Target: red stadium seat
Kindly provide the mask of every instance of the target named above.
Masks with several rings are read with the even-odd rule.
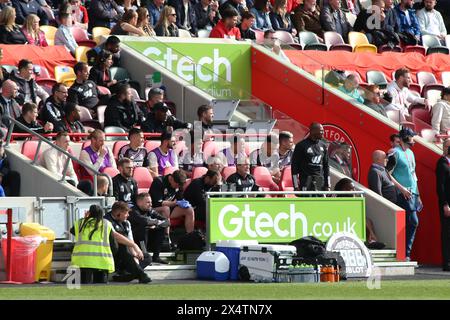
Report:
[[[144,145],[148,152],[152,151],[160,146],[161,142],[158,140],[147,140]]]
[[[194,167],[193,171],[192,172],[192,179],[194,179],[202,177],[208,170],[206,167]]]
[[[96,46],[97,45],[95,41],[89,39],[87,32],[84,29],[77,27],[74,26],[70,28],[72,34],[75,40],[79,46],[86,46],[92,48]]]
[[[422,46],[417,45],[413,46],[406,46],[404,49],[404,51],[405,53],[410,52],[416,52],[421,54],[425,56],[426,54],[426,49]]]
[[[204,158],[207,159],[211,156],[214,156],[220,151],[215,141],[205,141],[203,145],[203,150]]]
[[[234,166],[227,166],[222,169],[222,173],[221,173],[224,180],[226,181],[230,175],[234,174],[236,171],[236,167]]]
[[[133,177],[136,181],[138,185],[139,193],[142,192],[148,192],[150,188],[153,181],[153,179],[148,168],[142,167],[135,167],[133,171]]]
[[[284,168],[281,175],[281,179],[280,184],[281,190],[286,191],[294,191],[294,188],[292,178],[291,166],[288,166]]]
[[[118,169],[113,167],[107,167],[102,170],[102,173],[104,173],[108,175],[112,178],[116,176],[116,175],[120,173]]]
[[[119,150],[125,145],[129,144],[129,141],[123,140],[118,140],[117,142],[116,140],[113,146],[113,154],[115,159],[117,160],[119,155]]]
[[[38,142],[37,140],[28,140],[30,141],[25,141],[22,145],[22,149],[21,153],[25,156],[32,160],[34,159],[35,155],[37,150]],[[41,156],[42,152],[42,148],[44,144],[42,144],[39,153],[39,157]]]
[[[427,110],[422,107],[417,106],[419,107],[413,107],[410,112],[411,113],[413,124],[414,122],[416,132],[420,132],[424,129],[431,129],[431,113]]]
[[[166,167],[165,169],[164,167],[163,176],[165,176],[171,174],[175,171],[178,170],[174,167]]]
[[[264,191],[278,191],[279,187],[275,184],[269,171],[266,167],[259,166],[254,168],[253,174],[256,181],[256,184],[261,187]]]

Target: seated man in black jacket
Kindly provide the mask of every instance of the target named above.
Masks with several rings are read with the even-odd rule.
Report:
[[[50,122],[53,124],[55,132],[65,131],[64,128],[63,116],[65,115],[65,105],[67,100],[68,94],[68,90],[66,86],[62,83],[56,83],[52,88],[52,94],[45,102],[40,112],[39,119],[45,122]]]
[[[250,162],[249,158],[243,158],[245,159],[239,158],[236,167],[236,173],[230,175],[226,181],[231,191],[244,192],[255,191],[259,191],[259,187],[256,183],[255,179],[250,173]]]
[[[217,171],[212,170],[208,170],[206,174],[199,178],[193,180],[186,189],[184,193],[185,198],[195,209],[195,216],[197,221],[206,221],[206,192],[213,191],[214,187],[221,185],[222,181],[221,174]]]
[[[150,259],[149,255],[144,253],[144,260],[140,261],[141,262],[136,261],[134,252],[125,246],[120,244],[116,247],[115,241],[111,241],[111,251],[113,252],[116,274],[113,278],[116,281],[122,281],[127,282],[137,278],[140,283],[148,283],[152,281],[143,270],[146,266],[150,264]],[[127,219],[129,215],[129,209],[126,203],[119,201],[114,203],[111,212],[107,213],[104,218],[111,222],[115,231],[128,238],[129,240],[134,241],[130,223]]]
[[[25,103],[22,108],[22,115],[16,120],[34,132],[41,134],[47,133],[51,133],[53,130],[53,124],[49,122],[45,123],[44,127],[37,122],[38,111],[38,107],[33,103]],[[18,133],[29,133],[15,124],[13,132]]]
[[[153,112],[149,113],[145,121],[143,122],[141,127],[144,132],[156,133],[158,132],[160,133],[173,130],[182,129],[189,129],[193,126],[189,123],[185,123],[177,119],[172,115],[167,112],[169,112],[169,108],[166,103],[162,102],[156,103],[153,107]]]
[[[117,90],[116,94],[111,98],[105,111],[105,120],[104,125],[105,127],[112,126],[120,127],[126,131],[128,131],[133,127],[141,124],[144,118],[142,113],[132,98],[132,94],[131,92],[130,85],[126,84],[119,84]]]
[[[151,196],[147,193],[139,193],[136,199],[136,205],[132,210],[128,219],[131,224],[135,243],[139,245],[142,249],[143,244],[147,250],[153,252],[153,256],[152,261],[158,263],[167,264],[167,262],[161,259],[159,255],[164,241],[165,230],[170,224],[168,219],[164,217],[152,208]]]
[[[132,177],[134,168],[132,160],[128,158],[123,158],[118,161],[118,168],[120,173],[115,176],[112,180],[113,184],[113,194],[117,201],[122,201],[127,203],[131,207],[136,205],[136,197],[138,192],[138,188],[136,180]]]
[[[183,187],[186,180],[186,176],[182,171],[178,170],[171,174],[161,177],[155,177],[149,191],[151,196],[153,205],[155,209],[166,217],[175,218],[184,218],[184,223],[187,234],[194,230],[194,211],[192,207],[184,208],[180,207],[178,201],[183,199]],[[169,230],[167,230],[167,235],[169,234]]]

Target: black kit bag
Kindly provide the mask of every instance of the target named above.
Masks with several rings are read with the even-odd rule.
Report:
[[[177,245],[177,249],[182,250],[203,250],[206,245],[205,235],[199,230],[195,230],[191,232],[184,235],[178,240]]]

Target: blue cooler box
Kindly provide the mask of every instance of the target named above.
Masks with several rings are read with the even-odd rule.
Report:
[[[240,256],[241,246],[254,245],[258,245],[258,241],[254,240],[221,240],[216,243],[216,251],[224,253],[230,262],[230,280],[238,280],[238,275],[240,260]]]
[[[226,281],[229,277],[230,263],[228,259],[222,252],[212,251],[206,251],[201,254],[197,259],[196,263],[197,267],[197,277],[200,279],[212,280],[221,281]]]

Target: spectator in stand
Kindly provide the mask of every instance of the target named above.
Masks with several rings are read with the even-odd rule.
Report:
[[[230,175],[226,180],[229,190],[240,192],[259,191],[260,187],[256,184],[256,180],[250,173],[250,160],[246,157],[241,157],[239,162],[236,166],[236,173]]]
[[[320,20],[320,9],[315,0],[304,0],[302,5],[301,4],[295,8],[294,13],[292,17],[293,26],[296,28],[297,32],[308,31],[315,33],[320,39],[323,39],[323,32]]]
[[[269,30],[273,30],[273,29],[269,15],[270,9],[270,1],[268,0],[255,0],[254,7],[250,9],[250,11],[255,17],[255,22],[253,26],[253,29],[263,31]]]
[[[44,47],[48,46],[44,32],[40,30],[39,26],[39,22],[40,20],[38,16],[34,14],[29,14],[31,15],[27,16],[26,20],[22,28],[22,32],[26,38],[28,44],[33,45]]]
[[[275,4],[272,11],[269,15],[271,23],[273,30],[278,31],[278,30],[285,31],[291,33],[294,38],[297,34],[297,30],[293,26],[291,22],[290,15],[287,11],[287,0],[275,0]]]
[[[114,0],[91,0],[88,11],[89,19],[88,31],[91,33],[94,27],[105,27],[111,29],[113,25],[119,18],[120,9],[117,4]]]
[[[116,164],[114,158],[114,156],[110,148],[106,147],[104,142],[105,140],[105,135],[103,131],[96,129],[90,135],[91,144],[83,149],[80,154],[80,160],[87,164],[94,167],[97,171],[103,171],[107,167],[111,167],[116,168]],[[93,173],[83,168],[82,169],[82,180],[86,179],[88,180],[92,180]]]
[[[291,165],[292,158],[293,154],[293,145],[294,147],[293,139],[293,135],[291,132],[287,131],[283,131],[279,133],[279,147],[277,151],[276,151],[278,159],[278,167],[280,171]]]
[[[9,78],[9,74],[4,67],[0,65],[0,86],[2,85],[4,81],[5,81]],[[0,48],[0,64],[3,58],[3,48]]]
[[[75,57],[75,52],[78,45],[71,31],[72,23],[72,18],[71,14],[67,13],[60,13],[59,15],[60,25],[55,35],[55,45],[62,45]]]
[[[386,111],[384,106],[381,102],[381,93],[380,89],[378,85],[370,85],[366,87],[365,96],[365,100],[364,104],[368,107],[386,117],[387,117]]]
[[[214,111],[212,106],[210,105],[202,105],[197,109],[197,113],[198,119],[201,123],[202,129],[202,139],[205,140],[205,136],[204,138],[205,133],[212,133],[213,131],[213,127]]]
[[[220,20],[219,7],[218,1],[214,0],[199,0],[194,6],[194,10],[198,29],[207,29],[211,30]]]
[[[385,152],[381,150],[375,150],[372,155],[373,162],[369,170],[368,177],[368,185],[371,190],[388,200],[395,204],[398,202],[397,195],[397,191],[395,185],[386,169],[387,161],[388,158]]]
[[[170,211],[170,218],[176,219],[177,218],[184,218],[184,224],[186,232],[189,233],[194,230],[194,224],[195,220],[194,211],[192,207],[183,208],[178,205],[178,200],[183,200],[183,187],[186,181],[186,176],[182,171],[178,170],[171,174],[161,177],[157,177],[154,179],[149,191],[152,199],[152,203],[155,209],[159,212],[164,212],[163,216],[168,217],[166,216]]]
[[[330,152],[329,159],[329,164],[339,172],[353,179],[352,167],[352,163],[351,146],[344,142],[340,143],[338,142],[334,142],[335,150]]]
[[[40,165],[47,169],[49,171],[58,179],[62,179],[68,157],[61,152],[54,148],[49,148],[44,151],[40,159]],[[61,148],[67,152],[69,147],[70,142],[70,138],[67,132],[58,132],[55,139],[55,145]],[[76,187],[78,184],[78,178],[73,168],[72,161],[68,161],[67,171],[65,171],[65,177],[66,181]]]
[[[65,114],[66,103],[68,95],[68,90],[66,86],[62,83],[56,83],[52,88],[52,95],[45,102],[43,106],[40,111],[39,119],[44,122],[51,122],[54,126],[54,131],[57,132],[64,131],[65,124],[64,123],[63,118]]]
[[[420,28],[415,12],[412,8],[413,4],[413,0],[401,0],[399,4],[394,8],[399,24],[399,37],[405,44],[410,45],[416,45],[420,43],[421,39],[421,33]]]
[[[197,24],[196,17],[194,9],[194,5],[192,4],[190,0],[169,0],[167,4],[175,9],[176,17],[176,24],[179,29],[183,29],[189,31],[192,36],[197,36]]]
[[[264,33],[264,46],[271,50],[272,52],[284,60],[285,60],[289,62],[291,61],[289,59],[281,48],[280,41],[276,35],[275,31],[273,30],[266,30]]]
[[[329,162],[326,142],[322,141],[324,132],[323,127],[320,123],[315,122],[310,125],[310,133],[308,137],[296,144],[291,164],[294,189],[301,191],[330,191]]]
[[[448,137],[443,144],[443,156],[438,161],[436,167],[436,186],[438,197],[438,204],[440,213],[441,229],[441,241],[442,249],[443,271],[450,271],[450,140]]]
[[[234,166],[237,164],[237,160],[240,158],[245,158],[247,157],[245,151],[245,140],[244,138],[239,136],[240,135],[235,135],[234,134],[233,139],[231,146],[220,151],[217,156],[219,156],[223,162],[224,166]]]
[[[238,0],[228,0],[224,2],[220,0],[219,12],[222,19],[226,10],[233,9],[237,11],[238,12],[238,16],[241,16],[244,12],[249,11],[249,7],[246,6],[246,1]]]
[[[153,107],[153,112],[148,114],[145,121],[143,122],[141,127],[144,132],[156,133],[157,132],[173,131],[179,129],[191,129],[191,124],[180,121],[173,116],[168,114],[169,109],[167,105],[163,102],[157,102]]]
[[[10,166],[9,159],[4,149],[3,140],[0,140],[0,185],[4,188],[4,192],[6,196],[16,197],[20,196],[21,177],[18,171],[11,170]]]
[[[133,207],[128,219],[131,224],[133,234],[135,243],[141,247],[145,247],[149,251],[153,252],[152,263],[156,263],[167,264],[167,262],[161,259],[160,256],[161,249],[165,238],[165,230],[169,225],[169,219],[163,216],[152,207],[152,201],[149,193],[138,193],[136,200],[136,206]]]
[[[394,4],[393,0],[384,0],[385,7],[384,10],[385,18],[383,22],[383,29],[395,34],[399,33],[399,28],[400,28],[394,8]]]
[[[141,109],[141,110],[147,119],[148,115],[153,112],[153,108],[156,103],[163,103],[164,99],[164,90],[163,90],[159,88],[151,88],[148,93],[148,98],[146,102],[145,107]]]
[[[148,253],[143,253],[143,259],[140,261],[135,258],[137,251],[135,251],[134,247],[140,248],[134,241],[131,224],[128,220],[130,210],[125,202],[119,201],[114,203],[111,209],[112,210],[105,215],[105,220],[111,222],[112,228],[114,230],[133,243],[134,246],[129,246],[122,244],[115,244],[110,247],[114,258],[115,273],[112,277],[114,281],[121,282],[128,282],[135,279],[139,279],[139,283],[146,284],[152,281],[145,272],[144,268],[149,265],[151,260]]]
[[[143,119],[143,115],[133,99],[130,86],[129,84],[119,84],[116,95],[111,98],[105,111],[105,118],[104,125],[105,127],[112,126],[120,127],[126,131],[128,131],[133,127],[141,125]]]
[[[238,26],[241,36],[242,39],[245,39],[256,40],[256,36],[255,32],[251,29],[253,25],[255,22],[255,17],[252,13],[248,12],[244,12],[241,17],[241,22]]]
[[[45,123],[44,127],[37,122],[38,111],[38,107],[33,103],[25,103],[22,108],[22,115],[16,120],[34,132],[40,134],[51,133],[53,130],[53,124],[49,122]],[[18,133],[29,133],[16,125],[14,128],[13,132]]]
[[[190,204],[194,208],[196,221],[206,222],[206,205],[207,200],[206,193],[212,191],[222,184],[222,177],[219,171],[208,170],[206,174],[199,178],[192,180],[191,182],[184,192],[184,197]]]
[[[137,2],[133,0],[118,0],[117,3],[119,6],[120,10],[120,14],[124,14],[126,12],[130,10],[135,11],[137,11],[138,7],[134,4],[132,4]]]
[[[145,36],[145,34],[143,30],[137,27],[138,18],[138,14],[136,11],[132,10],[127,10],[122,16],[120,21],[111,29],[111,34],[114,35],[120,35],[141,36]]]
[[[12,4],[15,9],[16,13],[16,23],[22,26],[25,22],[26,17],[30,14],[36,14],[40,19],[41,25],[48,25],[49,21],[47,15],[39,3],[35,0],[11,0]]]
[[[320,20],[323,31],[334,31],[340,34],[346,43],[348,43],[348,32],[352,31],[352,27],[348,21],[345,13],[341,10],[340,5],[340,0],[329,0],[329,5],[325,6],[321,11],[320,16]]]
[[[83,125],[80,121],[80,111],[79,107],[75,104],[70,102],[67,102],[65,108],[65,115],[63,116],[63,120],[64,126],[63,130],[69,133],[85,133],[85,129]],[[72,141],[81,141],[81,138],[76,137],[72,137]]]
[[[3,118],[3,116],[8,115],[16,119],[20,117],[21,113],[20,107],[15,98],[18,92],[18,86],[14,81],[10,80],[5,80],[1,86],[0,103],[0,115],[2,118],[2,127],[9,128],[11,122],[7,119]]]
[[[360,94],[358,90],[358,86],[359,86],[358,80],[354,74],[349,74],[346,78],[343,85],[338,88],[340,91],[346,94],[360,103],[364,103],[364,99]]]
[[[33,64],[30,60],[23,59],[18,62],[18,71],[12,72],[10,76],[10,80],[14,81],[18,86],[18,94],[16,97],[16,101],[21,105],[27,102],[32,102],[36,104],[38,102],[37,98],[39,97],[41,101],[45,101],[49,96],[47,92],[40,86],[36,82],[34,78],[34,71]]]
[[[69,89],[68,101],[84,107],[88,108],[94,118],[96,115],[96,107],[99,103],[100,94],[97,87],[96,83],[88,79],[89,73],[89,69],[87,64],[83,62],[79,62],[74,66],[74,70],[76,77],[76,79],[72,86]],[[103,100],[107,100],[107,97],[104,97]]]
[[[72,19],[74,26],[79,27],[85,30],[89,29],[88,28],[89,19],[88,12],[85,6],[82,5],[81,0],[70,0],[70,3]]]
[[[15,23],[16,17],[15,9],[12,7],[5,7],[0,13],[0,44],[26,44],[27,40],[25,36],[18,25]]]
[[[236,27],[238,20],[239,15],[238,11],[232,8],[229,8],[220,13],[222,18],[212,30],[209,37],[212,38],[226,38],[240,40],[241,36],[239,29]]]
[[[396,79],[390,83],[387,87],[387,91],[391,94],[392,98],[392,103],[387,106],[385,110],[393,110],[400,113],[400,121],[410,121],[411,117],[408,110],[409,104],[423,104],[428,109],[430,109],[427,99],[415,95],[408,89],[412,81],[410,71],[405,68],[401,68],[397,70],[396,69],[394,77]]]
[[[129,207],[132,207],[136,205],[136,197],[138,193],[138,188],[136,180],[132,177],[134,168],[133,161],[128,158],[121,158],[118,163],[119,174],[112,178],[113,186],[113,194],[117,201],[123,201],[128,204]]]
[[[107,38],[107,40],[98,46],[90,50],[86,53],[89,65],[92,66],[96,63],[98,57],[103,51],[107,51],[112,53],[113,57],[113,66],[117,67],[120,66],[120,39],[116,36],[112,35]]]
[[[176,12],[174,8],[170,6],[165,6],[162,11],[160,17],[159,21],[155,27],[155,31],[157,36],[172,37],[179,37],[179,33],[178,28],[176,24]]]
[[[128,134],[128,138],[130,143],[121,147],[119,151],[119,160],[123,158],[127,158],[133,161],[134,167],[148,167],[149,165],[148,157],[148,153],[144,145],[144,135],[142,130],[138,128],[132,128]]]
[[[140,7],[137,9],[138,19],[136,26],[138,28],[143,32],[143,36],[147,36],[154,37],[156,36],[156,34],[153,28],[153,27],[149,21],[150,16],[148,10],[144,7]]]
[[[191,178],[193,169],[196,167],[201,167],[205,165],[205,161],[204,156],[202,149],[203,143],[202,139],[196,139],[194,132],[195,131],[191,131],[189,137],[189,146],[184,149],[182,154],[179,159],[179,165],[183,171],[184,171],[188,178]]]
[[[152,27],[155,28],[159,20],[163,10],[165,0],[150,0],[150,2],[147,8],[149,13],[150,13],[149,22]]]
[[[432,111],[432,120],[431,122],[433,130],[434,130],[442,134],[446,134],[449,129],[450,131],[450,87],[447,87],[442,90],[441,99],[438,103],[433,106]]]
[[[278,163],[279,159],[276,151],[278,148],[278,138],[274,135],[268,134],[264,142],[260,148],[255,150],[251,152],[249,156],[250,160],[251,170],[258,166],[263,166],[269,169],[271,173],[274,182],[278,183],[281,177],[281,173],[278,167]]]
[[[5,8],[9,6],[12,6],[12,2],[11,4],[10,0],[0,0],[0,11]]]
[[[178,157],[173,149],[176,142],[176,138],[170,133],[165,132],[161,134],[160,141],[161,139],[161,145],[157,148],[152,151],[148,153],[150,172],[153,177],[156,177],[164,175],[164,169],[170,167],[178,169]]]
[[[422,35],[433,35],[439,38],[444,46],[445,44],[445,38],[447,34],[447,30],[445,26],[443,18],[440,12],[435,9],[436,4],[436,0],[423,0],[424,8],[416,12],[417,17],[420,29]]]
[[[224,166],[222,158],[218,156],[210,156],[207,160],[206,162],[208,170],[212,170],[220,172],[223,170]]]
[[[113,57],[111,52],[106,51],[102,51],[97,57],[96,63],[90,71],[89,74],[89,79],[95,83],[99,86],[107,87],[113,94],[117,92],[117,87],[118,81],[112,78],[110,69],[113,64]]]
[[[365,33],[370,43],[374,44],[375,46],[380,47],[383,45],[388,45],[392,47],[400,44],[399,38],[397,34],[388,28],[385,28],[384,25],[386,17],[384,10],[385,8],[385,4],[383,0],[374,0],[371,7],[366,10],[362,10],[359,14],[357,18],[353,27],[353,31],[361,32]]]

